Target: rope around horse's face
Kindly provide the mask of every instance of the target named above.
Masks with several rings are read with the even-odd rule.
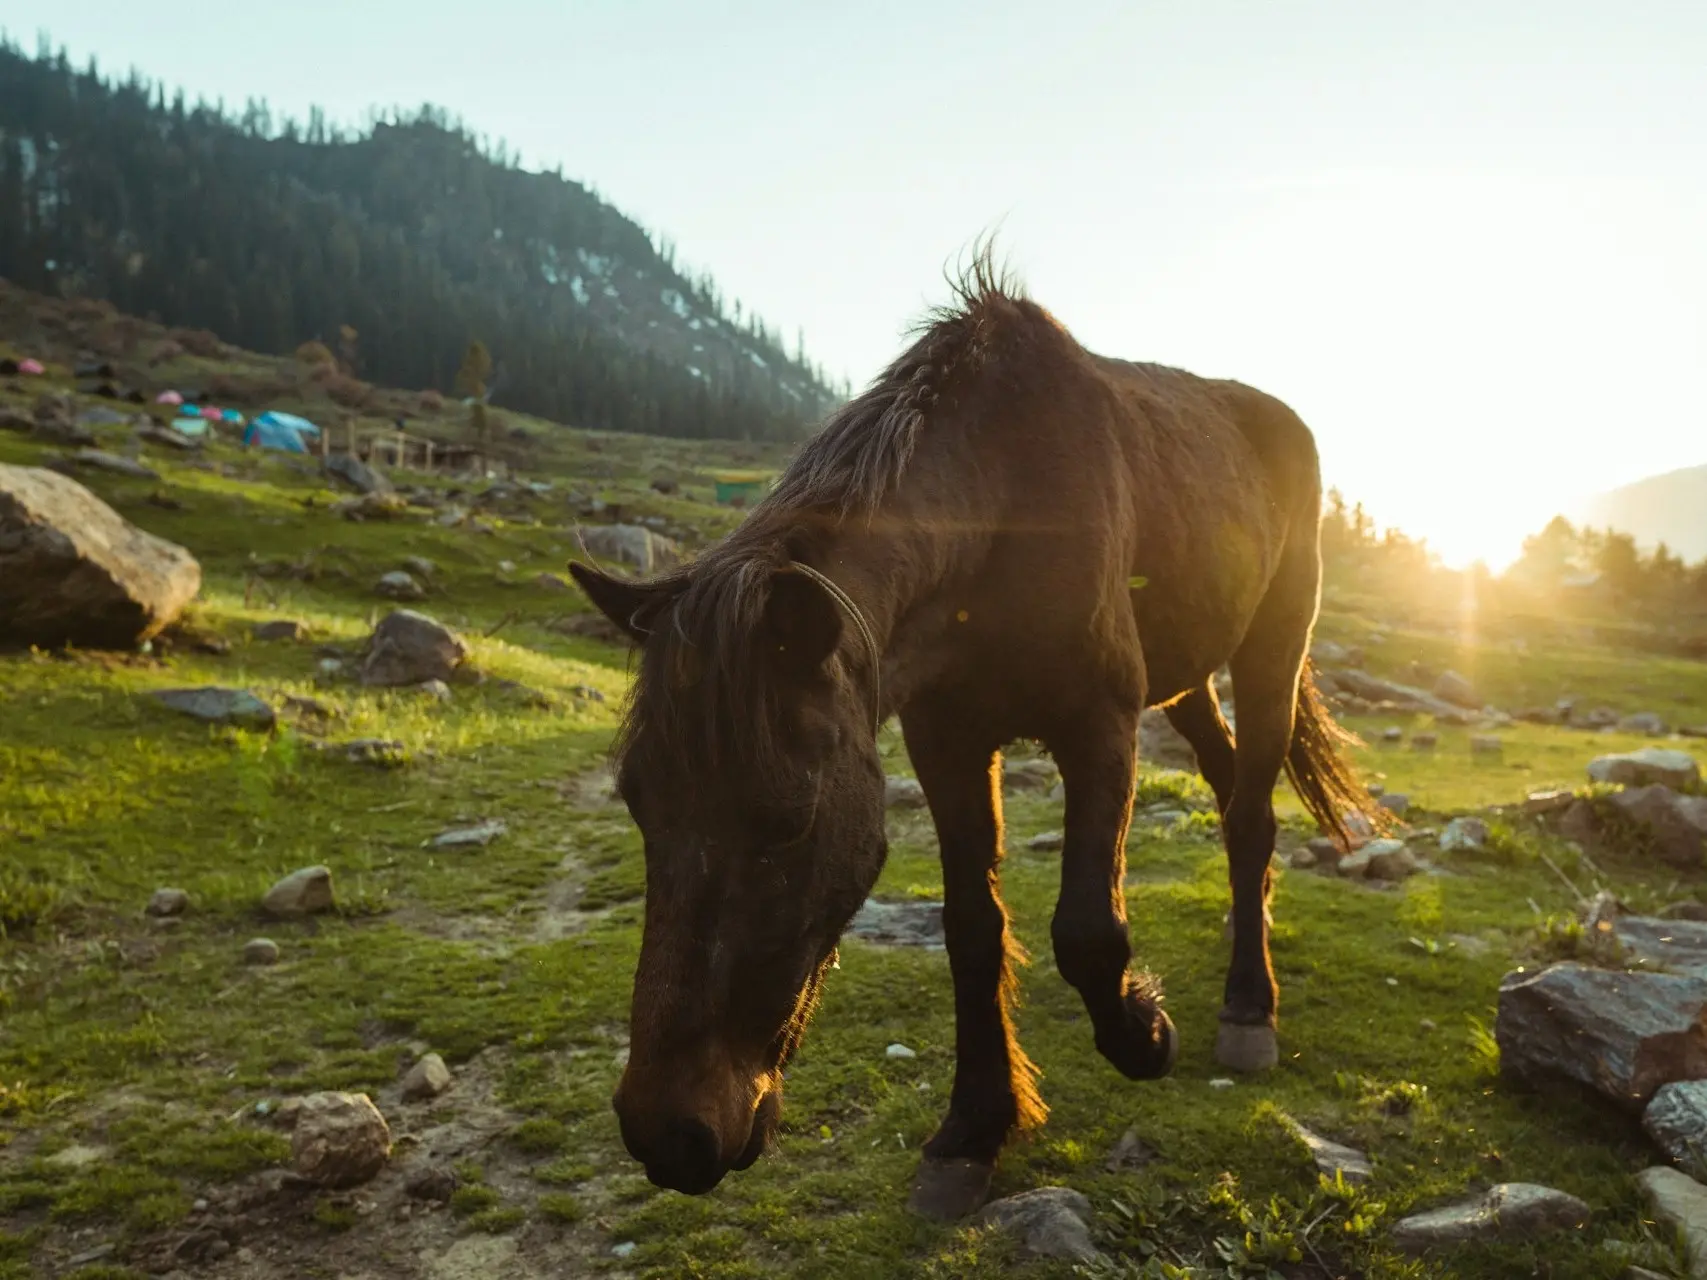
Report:
[[[847,614],[862,638],[870,660],[872,672],[872,712],[875,737],[881,729],[882,722],[880,678],[881,655],[873,632],[862,610],[842,588],[826,575],[812,566],[796,561],[789,561],[789,567],[817,583]]]

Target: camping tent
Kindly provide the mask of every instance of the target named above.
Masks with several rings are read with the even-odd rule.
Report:
[[[320,436],[320,429],[310,421],[294,415],[268,410],[254,418],[245,429],[243,440],[245,447],[253,445],[297,453],[308,453],[306,438]]]

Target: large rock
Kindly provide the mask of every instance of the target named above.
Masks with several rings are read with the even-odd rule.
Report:
[[[1142,762],[1170,769],[1193,771],[1198,768],[1195,752],[1187,740],[1174,729],[1164,711],[1150,707],[1141,713],[1139,725],[1139,758]]]
[[[391,493],[393,489],[390,481],[379,471],[349,454],[331,454],[322,462],[325,473],[336,481],[361,494]]]
[[[1368,1183],[1373,1177],[1373,1169],[1367,1155],[1353,1148],[1318,1135],[1291,1117],[1283,1115],[1282,1120],[1285,1125],[1310,1154],[1319,1172],[1331,1179],[1339,1176],[1348,1184]]]
[[[374,588],[375,594],[388,599],[411,602],[423,599],[427,593],[422,585],[406,572],[400,570],[387,572],[378,579]]]
[[[468,648],[457,635],[432,618],[411,610],[396,610],[380,622],[370,638],[362,670],[362,682],[369,685],[388,687],[418,685],[430,680],[448,680],[468,656]]]
[[[201,587],[201,569],[185,549],[135,528],[76,481],[50,470],[0,465],[0,644],[128,648],[157,634],[180,614]]]
[[[1090,1202],[1082,1193],[1063,1187],[1044,1187],[994,1201],[982,1210],[979,1220],[1017,1238],[1024,1252],[1033,1256],[1089,1261],[1100,1256],[1091,1239],[1086,1221],[1092,1214]]]
[[[1688,753],[1670,749],[1649,747],[1628,753],[1603,756],[1592,761],[1588,768],[1588,774],[1592,781],[1630,786],[1658,785],[1675,788],[1692,786],[1701,780],[1700,766]]]
[[[1448,670],[1440,675],[1435,682],[1432,691],[1434,696],[1461,708],[1469,710],[1479,710],[1483,704],[1474,687],[1468,679],[1455,671]]]
[[[1707,978],[1695,975],[1610,971],[1565,962],[1534,973],[1513,972],[1501,983],[1495,1029],[1503,1071],[1524,1078],[1563,1078],[1588,1086],[1624,1108],[1641,1111],[1661,1086],[1674,1081],[1707,1077]]]
[[[1378,678],[1359,670],[1339,669],[1331,673],[1332,684],[1338,691],[1377,705],[1390,705],[1396,709],[1426,712],[1445,723],[1466,724],[1473,718],[1468,710],[1420,688]],[[1328,687],[1328,680],[1318,678],[1324,690]]]
[[[583,547],[591,556],[632,566],[639,574],[648,575],[677,564],[681,558],[681,549],[675,542],[641,525],[616,524],[581,529],[580,536]]]
[[[1676,1081],[1662,1086],[1656,1093],[1643,1114],[1643,1127],[1656,1144],[1683,1168],[1693,1171],[1707,1170],[1707,1081]]]
[[[292,1136],[292,1158],[296,1174],[320,1186],[336,1189],[356,1186],[373,1178],[384,1166],[390,1154],[390,1131],[385,1119],[367,1095],[325,1091],[303,1098]]]
[[[222,724],[263,731],[273,729],[277,715],[270,705],[249,691],[212,686],[155,691],[152,696],[167,708],[211,724]]]
[[[1444,852],[1472,852],[1484,849],[1490,837],[1490,829],[1483,819],[1472,817],[1457,817],[1449,822],[1438,838],[1439,848]]]
[[[440,1054],[429,1052],[417,1060],[403,1079],[401,1086],[401,1097],[406,1101],[426,1101],[437,1097],[451,1087],[453,1080],[451,1073]]]
[[[927,802],[922,785],[914,778],[902,776],[887,776],[885,780],[885,808],[896,809],[921,809],[926,808]]]
[[[295,918],[332,910],[335,905],[332,874],[328,867],[317,865],[293,872],[273,885],[263,897],[262,908],[267,915],[277,918]]]
[[[1391,1230],[1391,1242],[1404,1253],[1419,1254],[1436,1247],[1447,1247],[1468,1242],[1521,1239],[1556,1231],[1581,1228],[1592,1213],[1587,1203],[1566,1193],[1536,1184],[1511,1183],[1495,1185],[1483,1194],[1464,1201],[1401,1219]]]
[[[1643,824],[1652,835],[1654,855],[1668,864],[1686,869],[1700,867],[1707,852],[1707,797],[1682,795],[1661,784],[1629,788],[1610,797],[1610,803],[1631,818]]]
[[[1643,1171],[1635,1178],[1654,1217],[1683,1238],[1692,1280],[1707,1280],[1707,1189],[1690,1177],[1672,1168],[1657,1166]]]
[[[935,950],[944,949],[945,941],[942,916],[943,904],[939,902],[913,902],[891,903],[867,900],[846,929],[849,935],[884,944],[918,946]]]

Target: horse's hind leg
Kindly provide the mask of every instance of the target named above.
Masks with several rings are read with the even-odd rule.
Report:
[[[1070,719],[1071,728],[1051,736],[1047,742],[1061,771],[1066,797],[1061,891],[1052,922],[1052,940],[1059,973],[1080,993],[1093,1025],[1097,1050],[1129,1079],[1150,1079],[1167,1075],[1178,1051],[1174,1024],[1160,1008],[1159,986],[1151,977],[1130,973],[1131,947],[1124,902],[1124,848],[1133,797],[1138,709],[1107,705],[1083,708]]]
[[[1277,826],[1272,796],[1292,742],[1298,682],[1316,610],[1320,569],[1313,542],[1303,547],[1289,545],[1280,569],[1256,613],[1246,639],[1230,661],[1238,710],[1232,795],[1224,810],[1224,826],[1232,899],[1232,950],[1216,1047],[1217,1062],[1237,1071],[1267,1070],[1279,1060],[1276,1027],[1278,995],[1268,948],[1268,901]]]
[[[943,1221],[964,1217],[984,1203],[999,1151],[1013,1128],[1040,1124],[1046,1112],[1034,1086],[1034,1070],[1017,1043],[1009,1014],[1018,948],[1011,938],[998,884],[1001,838],[1000,790],[994,775],[997,741],[970,729],[965,707],[914,704],[901,717],[907,748],[930,805],[938,836],[945,890],[943,920],[955,998],[956,1067],[948,1114],[929,1142],[908,1204],[916,1212]]]

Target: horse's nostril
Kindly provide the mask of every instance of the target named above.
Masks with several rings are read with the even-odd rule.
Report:
[[[658,1185],[690,1194],[699,1194],[710,1190],[720,1181],[725,1171],[718,1137],[709,1126],[694,1118],[671,1121],[661,1132],[654,1150],[647,1153],[644,1161],[649,1179]]]

